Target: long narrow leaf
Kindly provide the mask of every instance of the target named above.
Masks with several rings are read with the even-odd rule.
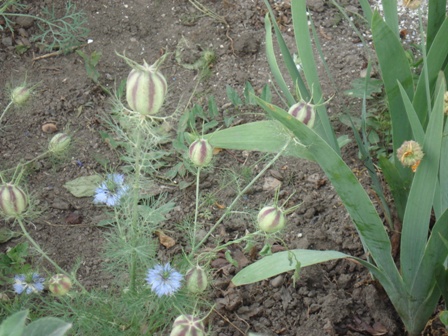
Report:
[[[445,18],[436,35],[427,55],[427,64],[429,84],[429,92],[433,92],[439,71],[442,70],[445,63],[448,57],[448,43],[446,43],[448,32],[448,18]],[[415,110],[418,114],[423,127],[425,128],[428,121],[427,118],[428,115],[427,100],[432,98],[428,97],[427,99],[425,78],[427,70],[423,69],[418,81],[414,97],[413,98],[413,103]]]
[[[320,104],[324,101],[318,75],[317,68],[315,61],[311,42],[311,38],[309,30],[306,6],[306,0],[296,0],[291,2],[294,31],[294,33],[299,55],[301,59],[306,80],[311,91],[313,100],[315,104]],[[315,127],[316,132],[338,153],[340,153],[339,147],[332,127],[330,123],[325,105],[316,106],[317,112]]]
[[[382,0],[382,3],[384,15],[384,19],[386,23],[390,28],[396,37],[400,36],[399,35],[398,17],[397,6],[397,0]]]
[[[296,267],[296,258],[300,263],[300,267],[304,267],[332,260],[350,257],[349,255],[336,251],[326,250],[328,251],[319,251],[300,249],[295,250],[279,252],[264,258],[246,267],[242,270],[232,279],[232,283],[236,286],[244,285],[260,281],[295,269]],[[291,252],[295,258],[288,258]]]
[[[373,39],[379,62],[387,96],[391,118],[393,133],[393,144],[394,152],[405,141],[410,139],[411,133],[409,122],[403,116],[404,107],[397,82],[400,82],[410,99],[413,100],[413,82],[411,70],[400,40],[383,20],[376,10],[373,15],[372,28]]]
[[[406,113],[412,130],[413,136],[412,138],[419,143],[423,144],[425,134],[424,130],[412,103],[403,87],[402,87],[401,83],[397,82],[398,84],[405,108]]]
[[[274,49],[272,37],[272,28],[268,13],[265,17],[266,43],[266,54],[268,63],[275,80],[285,96],[290,107],[296,102],[294,98],[290,92],[288,87],[285,81],[278,65],[275,54]]]
[[[447,0],[429,0],[428,9],[427,37],[426,47],[429,52],[429,50],[436,35],[446,16],[446,10]]]
[[[423,256],[427,241],[427,237],[430,217],[438,175],[443,126],[443,97],[445,90],[445,86],[443,83],[437,93],[433,111],[431,114],[423,146],[424,156],[421,163],[417,169],[408,198],[402,231],[401,244],[401,266],[403,278],[405,282],[409,287],[414,283],[419,265]],[[445,82],[442,73],[438,80]]]
[[[283,60],[291,78],[293,83],[298,85],[298,88],[302,98],[307,101],[310,100],[310,94],[306,87],[302,77],[299,72],[296,65],[283,37],[276,21],[276,17],[274,13],[268,0],[264,0],[265,5],[268,9],[272,22],[278,45],[283,58]]]

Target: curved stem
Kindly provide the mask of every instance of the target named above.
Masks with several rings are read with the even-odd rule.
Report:
[[[83,285],[81,285],[77,279],[65,271],[43,251],[39,244],[34,240],[28,232],[24,224],[20,218],[16,220],[19,224],[21,228],[24,235],[28,240],[41,255],[49,262],[53,265],[58,272],[62,273],[70,278],[72,278],[74,283],[79,287],[83,290],[81,291],[87,292],[87,291]]]
[[[224,213],[219,219],[212,227],[204,237],[197,245],[192,247],[191,256],[195,253],[201,245],[205,243],[210,236],[218,226],[225,218],[231,211],[237,202],[248,190],[276,161],[284,152],[290,143],[292,138],[290,138],[283,148],[278,152],[275,156],[257,175],[235,198],[229,206]]]

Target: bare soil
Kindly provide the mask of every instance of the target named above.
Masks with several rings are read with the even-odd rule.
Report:
[[[104,159],[110,160],[110,166],[119,168],[118,156],[98,133],[106,128],[100,116],[110,109],[107,95],[87,77],[83,61],[76,53],[32,60],[46,53],[33,44],[22,56],[15,52],[15,44],[32,37],[37,28],[35,22],[26,24],[19,21],[15,27],[22,35],[3,32],[0,47],[0,106],[4,107],[9,100],[4,89],[8,83],[18,84],[25,75],[30,83],[39,83],[29,107],[6,114],[0,129],[0,170],[10,168],[23,159],[31,159],[44,151],[52,134],[43,133],[41,125],[51,122],[60,130],[70,130],[76,140],[68,160],[57,166],[45,159],[37,162],[32,173],[27,176],[26,185],[38,202],[38,207],[45,210],[29,227],[33,237],[63,268],[70,269],[78,256],[83,260],[78,274],[81,282],[88,287],[106,288],[114,276],[102,271],[103,258],[101,251],[105,229],[97,227],[104,210],[92,204],[92,198],[75,198],[62,186],[68,181],[81,176],[105,172],[98,161]],[[263,20],[266,10],[262,1],[202,0],[202,4],[224,18],[225,23],[201,13],[187,1],[172,0],[154,1],[76,0],[76,6],[87,14],[91,43],[83,47],[85,54],[101,50],[102,56],[98,66],[101,83],[109,88],[128,76],[129,68],[114,52],[125,52],[128,57],[139,62],[145,59],[148,63],[158,58],[162,53],[174,51],[184,36],[193,46],[182,56],[192,64],[203,49],[216,51],[217,58],[211,69],[210,77],[200,82],[193,102],[206,104],[205,96],[214,95],[221,114],[235,114],[235,123],[251,121],[252,112],[261,113],[260,109],[238,111],[231,107],[226,96],[226,84],[242,93],[246,80],[259,92],[265,83],[271,82],[269,68],[265,57]],[[382,289],[361,266],[348,261],[337,261],[303,269],[299,281],[294,284],[290,273],[255,284],[236,288],[230,286],[231,277],[243,266],[258,258],[257,253],[245,256],[240,245],[230,248],[233,257],[241,263],[239,269],[231,265],[219,254],[211,265],[216,268],[209,299],[217,305],[209,320],[215,336],[246,335],[250,330],[265,335],[403,335],[402,325]],[[303,203],[289,218],[283,238],[289,248],[332,249],[362,257],[364,253],[354,228],[338,197],[318,166],[312,163],[285,157],[244,198],[240,208],[256,210],[275,195],[264,185],[273,181],[282,183],[280,198],[285,200],[290,196],[289,204]],[[350,130],[338,123],[338,116],[346,112],[359,113],[359,102],[344,96],[343,92],[365,67],[364,52],[352,30],[336,8],[323,1],[309,1],[309,8],[322,43],[322,49],[336,82],[336,88],[326,79],[323,83],[327,98],[333,97],[328,107],[339,134],[351,134]],[[169,95],[161,112],[166,115],[179,108],[184,108],[198,80],[198,72],[181,66],[172,54],[165,62],[162,70],[169,84]],[[194,191],[191,187],[183,190],[172,186],[166,189],[169,199],[176,200],[176,206],[164,228],[174,233],[174,237],[180,245],[184,240],[171,229],[194,211]],[[216,166],[223,168],[241,168],[259,159],[261,154],[222,150],[216,157]],[[224,242],[254,228],[252,223],[229,219],[222,224],[216,237]],[[273,3],[288,44],[293,45],[292,25],[288,1]],[[343,156],[366,186],[369,182],[367,173],[358,159],[356,147],[351,143],[343,149]],[[218,171],[210,170],[203,176],[203,189],[217,190],[220,177]],[[52,1],[29,1],[29,13],[38,14]],[[219,193],[218,203],[228,205],[235,194],[235,189]],[[353,12],[362,12],[356,0],[342,0],[340,5]],[[219,217],[223,210],[215,205],[208,208],[210,222]],[[0,246],[2,253],[21,239],[16,239]],[[168,251],[160,245],[160,253],[171,255],[181,250]],[[63,10],[65,1],[56,1],[56,9]],[[9,222],[0,221],[1,226],[12,226]],[[184,180],[193,181],[194,176],[187,176]]]

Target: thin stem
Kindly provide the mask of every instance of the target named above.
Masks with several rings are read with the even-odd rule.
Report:
[[[49,154],[49,151],[47,151],[24,163],[20,163],[15,167],[4,170],[3,169],[3,173],[6,172],[13,170],[18,170],[19,167],[23,167],[29,165],[29,164],[46,156]]]
[[[7,111],[13,103],[12,99],[7,106],[0,117],[0,122],[1,124],[1,120],[3,119],[3,117]]]
[[[141,135],[142,129],[139,125],[136,130],[137,134],[137,137],[134,149],[136,153],[135,154],[135,172],[133,184],[132,216],[131,227],[132,231],[132,235],[131,240],[135,243],[137,232],[136,234],[137,229],[138,213],[139,191],[139,184],[141,168]],[[130,275],[130,290],[134,291],[136,287],[137,256],[134,249],[131,256]]]
[[[84,286],[82,286],[76,278],[72,276],[64,270],[45,253],[40,246],[31,236],[26,229],[25,225],[22,221],[22,219],[18,218],[17,221],[19,224],[25,237],[26,237],[38,252],[49,262],[54,266],[57,271],[73,279],[73,281],[77,286],[81,288],[83,292],[87,292],[87,291]]]
[[[235,198],[226,210],[226,211],[212,227],[204,237],[197,245],[192,247],[191,256],[197,251],[200,246],[204,244],[209,237],[230,212],[237,202],[252,186],[276,161],[283,153],[286,149],[290,143],[292,138],[289,138],[288,142],[285,145],[275,156],[257,175]]]
[[[199,190],[200,178],[201,168],[203,167],[199,167],[197,172],[196,181],[196,195],[195,214],[193,229],[192,246],[193,247],[194,247],[196,242],[196,237],[197,223],[199,204]]]

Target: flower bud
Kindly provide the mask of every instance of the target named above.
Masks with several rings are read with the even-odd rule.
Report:
[[[24,86],[21,86],[14,88],[11,93],[11,99],[14,105],[19,106],[21,106],[26,103],[26,102],[29,98],[31,94],[31,90],[28,88]]]
[[[286,222],[285,217],[282,211],[277,207],[271,206],[267,206],[262,208],[258,215],[258,224],[261,230],[267,233],[272,233],[276,232],[280,230],[285,226]]]
[[[136,67],[129,73],[126,85],[126,98],[129,105],[132,110],[139,113],[144,116],[157,114],[164,101],[167,91],[167,84],[163,75],[157,70],[158,62],[151,66],[144,62],[145,65]]]
[[[67,294],[71,288],[72,287],[72,283],[69,277],[63,274],[57,274],[52,276],[49,280],[48,285],[49,290],[55,295],[57,296],[61,296]]]
[[[10,183],[5,184],[0,186],[0,211],[4,213],[5,215],[15,217],[19,215],[25,211],[28,204],[28,200],[27,196],[24,191],[20,188]]]
[[[211,161],[213,154],[213,149],[207,140],[203,139],[198,139],[191,144],[189,148],[189,155],[190,159],[195,166],[202,167],[208,165]]]
[[[190,292],[195,293],[199,293],[205,291],[208,285],[208,281],[206,272],[199,266],[195,266],[187,271],[185,277],[187,288]]]
[[[314,127],[315,117],[316,116],[315,107],[311,104],[307,103],[303,100],[291,106],[288,112],[292,116],[306,125],[310,128]]]
[[[63,152],[67,149],[70,144],[71,140],[70,136],[64,133],[59,133],[55,135],[54,135],[49,144],[49,151],[55,154],[59,154]]]
[[[169,336],[206,336],[204,324],[201,319],[198,318],[191,315],[182,315],[177,317],[173,324],[173,328]]]
[[[420,145],[415,141],[411,140],[409,141],[405,141],[400,148],[397,149],[397,156],[403,166],[410,166],[413,172],[415,172],[420,162],[424,155]]]

